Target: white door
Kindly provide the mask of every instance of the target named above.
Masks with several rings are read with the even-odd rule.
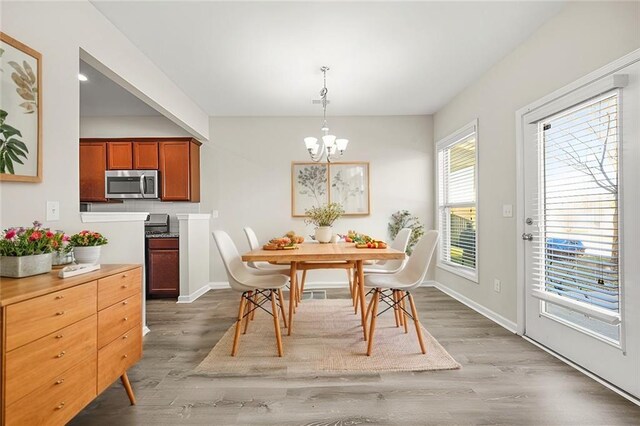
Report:
[[[640,62],[635,62],[602,76],[525,114],[523,124],[523,160],[525,207],[524,243],[525,299],[525,335],[565,357],[630,394],[640,398],[640,204]]]

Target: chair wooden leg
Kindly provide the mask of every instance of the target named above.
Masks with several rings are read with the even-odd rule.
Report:
[[[421,329],[421,325],[419,320],[418,315],[412,295],[409,293],[407,293],[412,312],[412,316],[413,316],[417,334],[422,353],[426,355],[426,350]]]
[[[278,289],[278,300],[280,304],[280,309],[284,325],[286,329],[288,325],[287,323],[287,319],[285,311],[284,300],[282,289]]]
[[[278,354],[279,358],[283,356],[283,351],[281,333],[280,329],[280,325],[278,315],[278,308],[276,302],[276,298],[275,294],[276,294],[274,290],[270,290],[270,297],[271,301],[274,324],[276,339]]]
[[[293,327],[295,299],[295,285],[297,273],[296,274],[297,268],[297,262],[291,262],[290,273],[290,292],[289,303],[288,328],[288,335],[291,335]]]
[[[378,306],[379,300],[379,291],[380,290],[376,289],[373,296],[373,306],[371,314],[371,322],[369,332],[369,336],[367,352],[367,356],[370,356],[372,352],[374,332],[376,323]]]
[[[258,295],[256,292],[253,297],[253,302],[255,302],[251,305],[255,306],[258,302]],[[253,321],[256,313],[257,309],[255,309],[251,312],[250,319],[252,321]]]
[[[131,405],[136,405],[136,401],[135,396],[126,371],[125,371],[121,377],[121,381],[125,389],[129,399]]]
[[[300,302],[302,301],[302,297],[304,290],[306,279],[307,270],[303,270],[302,276],[300,284],[300,290],[298,296],[298,301]]]
[[[233,344],[232,349],[231,356],[235,356],[237,353],[239,340],[241,329],[241,324],[243,315],[245,308],[245,292],[241,296],[240,304],[238,313],[238,317],[236,322],[236,326]]]
[[[402,316],[402,320],[404,327],[404,333],[408,335],[408,317],[406,313],[406,307],[405,303],[404,292],[400,291],[401,304],[402,310],[401,309]]]
[[[393,308],[394,312],[394,317],[396,325],[397,328],[401,325],[400,322],[400,318],[398,306],[398,295],[396,291],[392,289],[392,301],[394,304]]]
[[[367,308],[365,316],[365,321],[366,323],[369,319],[369,317],[371,314],[372,309],[374,304],[375,296],[375,294],[371,299],[367,306]]]
[[[247,301],[245,307],[244,314],[243,322],[244,320],[244,328],[242,334],[246,334],[247,332],[251,314],[256,311],[251,311],[254,305],[251,303]],[[253,292],[249,292],[248,297],[253,299]]]
[[[353,292],[352,296],[355,312],[356,315],[357,313],[359,299],[358,284],[357,278],[358,279],[357,271],[354,267],[352,270],[351,268],[352,274],[352,278]]]
[[[349,287],[350,295],[353,303],[354,294],[353,291],[353,285],[351,269],[350,268],[345,270],[347,274]]]

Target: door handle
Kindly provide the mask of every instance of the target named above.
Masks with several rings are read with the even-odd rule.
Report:
[[[528,241],[532,241],[533,239],[533,234],[531,233],[523,233],[522,235],[522,239]]]

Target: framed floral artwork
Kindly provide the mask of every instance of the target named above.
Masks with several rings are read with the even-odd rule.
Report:
[[[370,215],[369,165],[367,162],[358,162],[348,163],[330,163],[329,168],[329,201],[341,204],[345,211],[345,215]]]
[[[370,215],[369,163],[365,162],[323,163],[302,163],[293,162],[291,174],[291,208],[293,217],[305,217],[305,211],[311,207],[324,205],[330,202],[336,202],[341,204],[345,211],[345,215]]]
[[[305,210],[312,207],[324,205],[329,202],[329,168],[327,163],[292,163],[291,180],[291,191],[292,213],[292,217],[305,217]]]
[[[42,121],[41,100],[42,96],[41,77],[41,54],[10,36],[0,32],[0,180],[6,181],[37,182],[42,182]]]

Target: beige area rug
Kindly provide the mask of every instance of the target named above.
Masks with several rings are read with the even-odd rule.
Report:
[[[294,319],[293,335],[287,336],[287,330],[282,327],[284,356],[278,358],[272,317],[263,311],[257,311],[254,321],[250,322],[247,334],[241,335],[238,354],[234,357],[230,356],[234,333],[235,324],[231,327],[197,368],[198,372],[223,375],[236,374],[273,374],[279,371],[288,374],[323,374],[353,372],[427,371],[457,369],[461,367],[437,341],[423,328],[424,337],[427,348],[427,355],[421,354],[413,321],[409,325],[408,334],[403,333],[405,329],[396,327],[392,309],[378,317],[375,335],[373,355],[366,357],[366,345],[360,325],[360,315],[355,315],[350,299],[330,299],[326,300],[307,300],[300,304]]]

